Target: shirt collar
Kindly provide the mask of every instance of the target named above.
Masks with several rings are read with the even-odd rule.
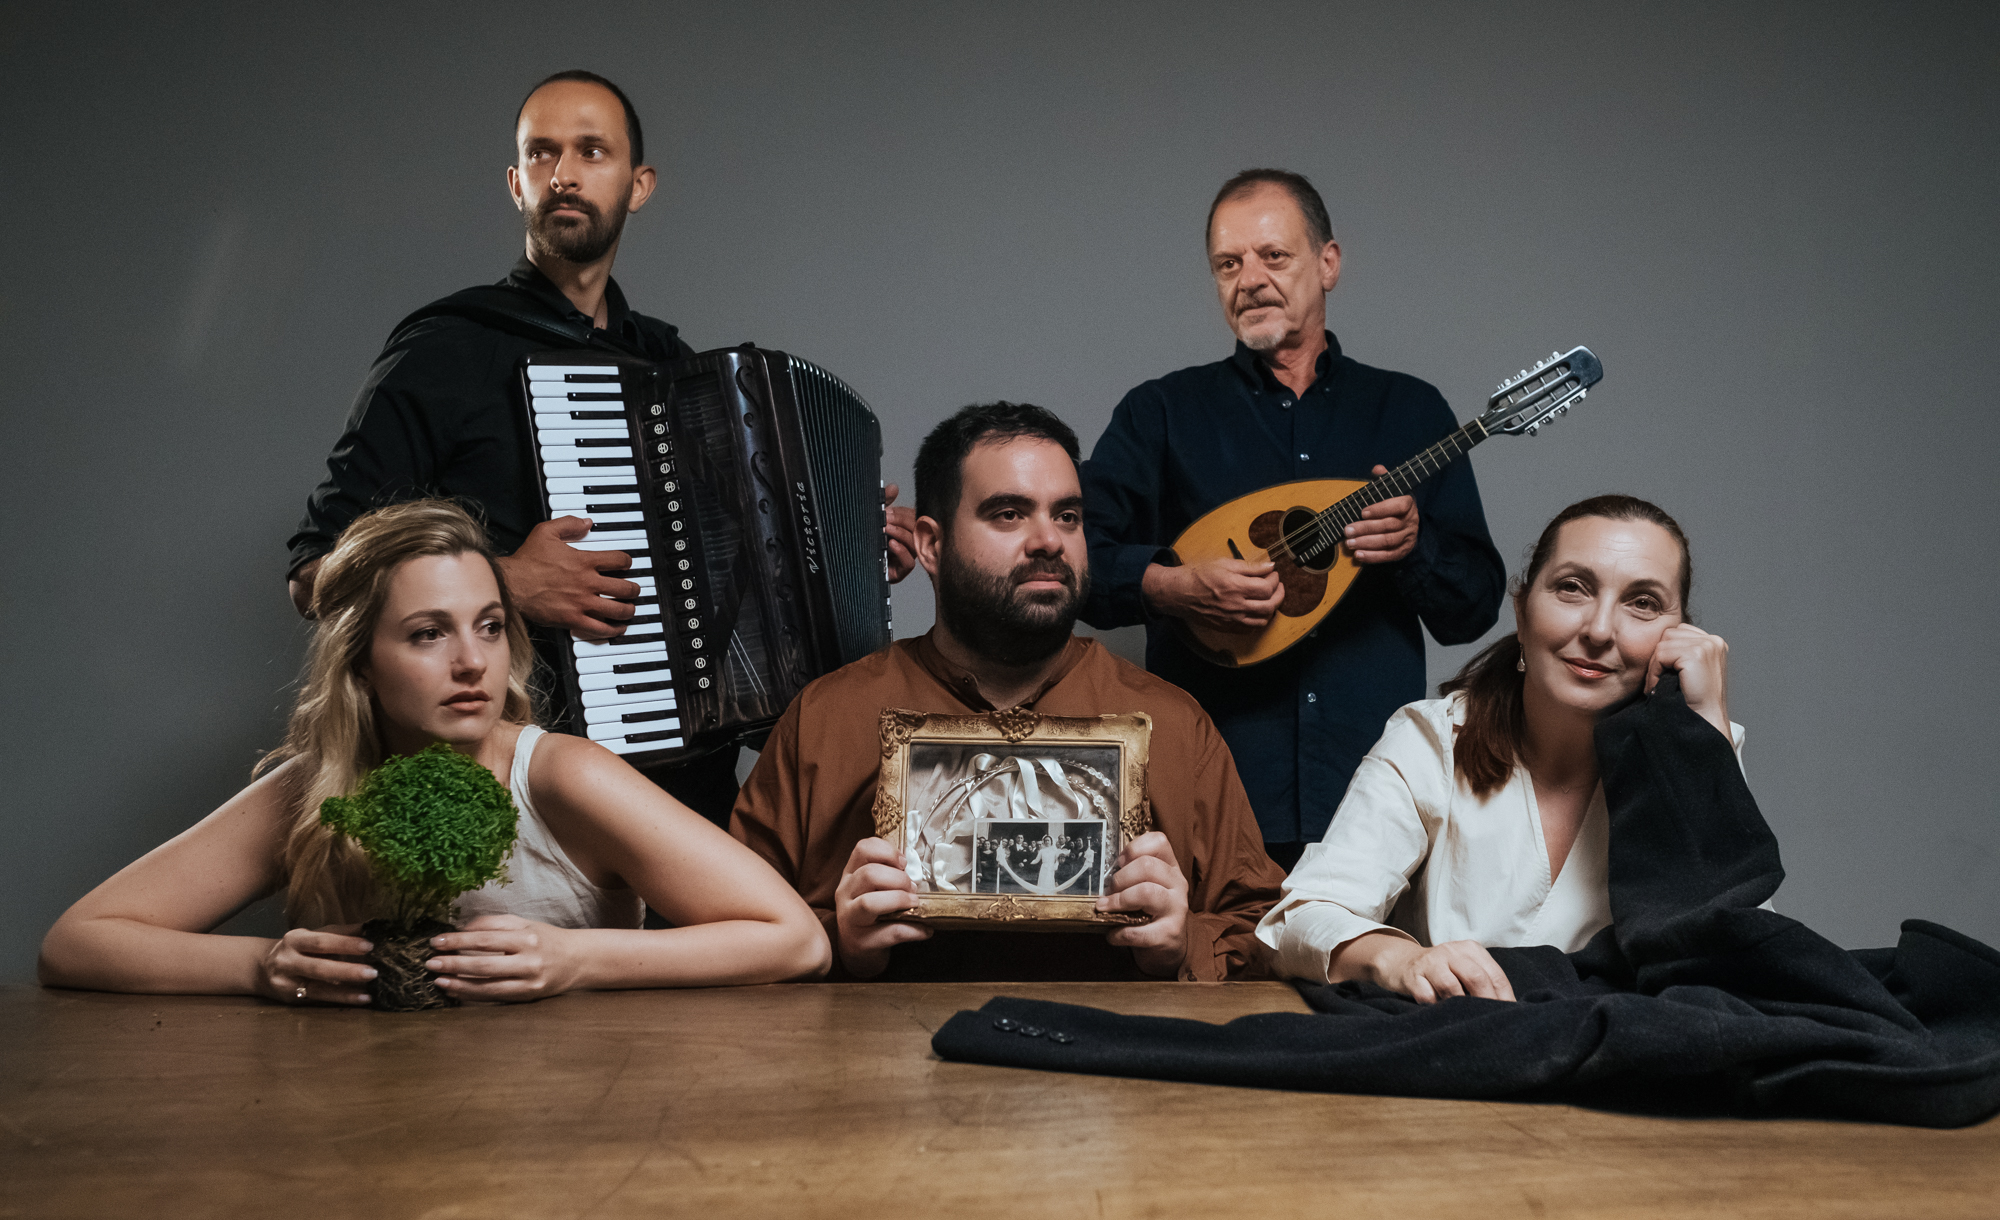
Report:
[[[1257,353],[1238,340],[1231,361],[1253,387],[1277,389],[1282,387],[1268,366]],[[1326,347],[1316,362],[1314,384],[1325,380],[1343,353],[1333,332],[1325,331]]]
[[[919,664],[934,678],[971,709],[980,712],[997,710],[980,692],[973,673],[948,661],[934,643],[930,632],[912,642],[912,651]],[[1031,708],[1078,665],[1095,642],[1087,637],[1072,636],[1063,654],[1045,681],[1018,706]]]
[[[559,318],[588,330],[594,326],[594,320],[580,311],[544,273],[524,255],[514,265],[503,283],[526,292],[549,307]],[[611,335],[630,340],[639,340],[641,336],[625,297],[615,279],[607,279],[605,294],[607,321],[606,329]]]

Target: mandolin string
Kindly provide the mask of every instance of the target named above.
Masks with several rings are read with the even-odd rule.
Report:
[[[1312,533],[1319,533],[1321,542],[1327,541],[1325,529],[1330,522],[1342,526],[1359,519],[1359,510],[1397,494],[1404,494],[1453,461],[1489,435],[1475,419],[1390,472],[1376,479],[1314,516],[1307,524],[1281,537],[1266,553],[1295,559],[1294,545]],[[1410,478],[1411,470],[1431,463],[1431,467]],[[1472,435],[1477,428],[1481,435]]]
[[[1359,520],[1360,511],[1393,495],[1406,493],[1492,434],[1483,425],[1484,414],[1386,474],[1316,514],[1304,526],[1281,537],[1266,553],[1296,561],[1295,543],[1316,532],[1322,545],[1329,541],[1326,531],[1329,523],[1343,527]],[[1572,370],[1567,364],[1557,364],[1543,371],[1536,384],[1525,383],[1515,390],[1531,390],[1517,402],[1507,404],[1514,411],[1532,400],[1546,396],[1551,389],[1566,389]],[[1412,469],[1437,458],[1436,465],[1392,492],[1383,489],[1405,478]],[[1447,447],[1454,451],[1444,457]],[[1480,435],[1472,435],[1476,427]]]

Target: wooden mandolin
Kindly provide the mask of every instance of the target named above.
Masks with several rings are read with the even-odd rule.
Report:
[[[1278,484],[1229,501],[1194,521],[1171,545],[1181,565],[1225,558],[1272,561],[1284,588],[1284,599],[1270,622],[1261,629],[1235,632],[1176,619],[1184,642],[1205,659],[1228,668],[1256,664],[1285,652],[1316,626],[1345,594],[1360,570],[1342,544],[1344,527],[1359,520],[1367,507],[1407,492],[1495,433],[1532,435],[1583,398],[1602,377],[1602,364],[1588,348],[1579,346],[1562,355],[1553,355],[1500,384],[1481,415],[1401,465],[1374,480],[1314,479]]]

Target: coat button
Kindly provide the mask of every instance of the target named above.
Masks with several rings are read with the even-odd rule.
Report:
[[[1002,1032],[1011,1032],[1017,1028],[1017,1023],[1011,1019],[1002,1017],[993,1023],[993,1028]]]

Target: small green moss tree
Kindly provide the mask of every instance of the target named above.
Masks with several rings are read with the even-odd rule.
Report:
[[[354,840],[368,856],[381,889],[394,906],[385,916],[400,927],[413,928],[427,919],[449,922],[451,907],[460,894],[505,877],[505,862],[517,835],[517,814],[510,795],[485,766],[438,741],[412,756],[392,756],[370,771],[352,796],[328,798],[319,809],[322,823]]]

